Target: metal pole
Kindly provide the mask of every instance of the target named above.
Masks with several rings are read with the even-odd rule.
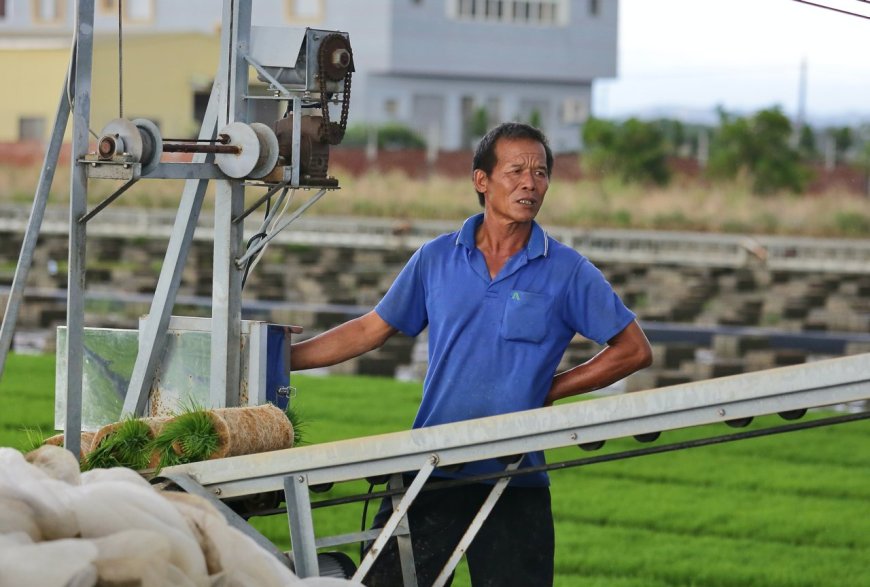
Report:
[[[240,253],[242,240],[242,223],[233,223],[232,219],[242,212],[244,187],[238,181],[218,180],[217,184],[214,226],[214,251],[212,305],[211,378],[211,407],[234,406],[238,404],[240,384],[241,330],[241,291],[242,271],[236,267],[235,260]]]
[[[38,238],[44,216],[50,190],[58,163],[59,155],[70,114],[70,106],[67,93],[70,77],[69,72],[64,81],[51,136],[47,148],[31,211],[20,253],[0,330],[0,379],[3,374],[7,355],[10,350],[19,311]],[[74,66],[74,56],[70,55],[71,66]]]
[[[218,180],[215,206],[211,362],[211,407],[238,405],[240,385],[242,271],[237,265],[236,260],[240,254],[243,237],[243,223],[232,222],[244,211],[244,183],[240,180]],[[224,7],[224,25],[230,27],[228,43],[221,51],[228,64],[227,75],[226,110],[221,109],[220,115],[225,117],[225,124],[246,120],[247,104],[244,97],[247,91],[248,75],[248,64],[244,57],[248,49],[250,33],[251,0],[226,0]]]
[[[295,573],[302,578],[319,575],[313,520],[310,504],[309,487],[306,476],[301,475],[297,476],[287,476],[284,480],[284,487],[291,541]]]
[[[79,162],[87,153],[89,146],[89,135],[93,42],[94,0],[80,0],[77,4],[78,8],[75,34],[75,48],[74,101],[71,107],[73,124],[71,159],[68,277],[66,358],[67,362],[67,393],[64,429],[64,446],[78,458],[80,450],[84,345],[84,310],[86,243],[86,224],[78,221],[87,213],[87,176],[85,166]]]

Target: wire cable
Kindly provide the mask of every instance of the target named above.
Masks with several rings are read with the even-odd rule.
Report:
[[[845,10],[822,4],[820,4],[806,0],[793,0],[793,1],[804,4],[848,15],[870,20],[870,16]],[[870,3],[868,0],[858,0],[865,3]]]
[[[124,118],[123,97],[123,24],[123,0],[118,0],[118,72],[119,94],[119,118]]]

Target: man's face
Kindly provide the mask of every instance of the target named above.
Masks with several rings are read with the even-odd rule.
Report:
[[[496,162],[489,177],[481,170],[474,170],[474,182],[476,190],[485,195],[485,210],[488,215],[512,222],[529,222],[535,218],[543,202],[549,183],[544,145],[532,139],[498,139],[495,146]]]

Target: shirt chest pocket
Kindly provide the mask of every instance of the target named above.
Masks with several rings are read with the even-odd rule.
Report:
[[[516,290],[512,290],[509,295],[505,307],[501,328],[502,337],[507,340],[540,343],[546,336],[548,331],[552,313],[553,299],[549,295]]]

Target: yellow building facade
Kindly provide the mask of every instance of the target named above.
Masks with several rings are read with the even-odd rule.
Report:
[[[166,137],[188,137],[197,134],[200,123],[197,117],[204,108],[219,61],[219,35],[185,34],[155,34],[125,37],[123,43],[123,114],[126,119],[147,118],[155,122]],[[0,45],[0,79],[5,80],[6,90],[0,98],[0,142],[13,142],[21,140],[47,140],[50,135],[69,62],[69,46],[61,46],[57,41],[19,42],[20,47]],[[91,103],[91,129],[97,134],[110,119],[119,117],[122,105],[119,87],[119,67],[117,38],[95,38]]]

